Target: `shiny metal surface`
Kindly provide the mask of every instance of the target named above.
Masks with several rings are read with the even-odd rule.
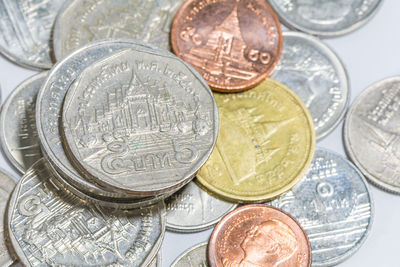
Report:
[[[208,266],[207,259],[207,247],[208,243],[203,243],[196,245],[187,250],[182,254],[172,263],[171,267],[186,267],[190,266],[197,267],[206,267]]]

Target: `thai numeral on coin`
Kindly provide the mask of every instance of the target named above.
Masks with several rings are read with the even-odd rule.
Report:
[[[201,44],[203,40],[201,35],[199,33],[195,33],[196,29],[192,27],[187,27],[186,30],[182,31],[180,35],[181,38],[185,41],[192,41],[195,45],[199,45]]]
[[[175,157],[178,162],[183,163],[185,164],[190,163],[197,159],[199,153],[196,147],[192,145],[189,143],[184,143],[183,141],[179,140],[173,140],[173,146],[175,153]]]
[[[270,63],[271,59],[271,55],[269,53],[265,52],[260,52],[260,51],[255,49],[251,49],[249,53],[248,52],[248,56],[251,61],[256,62],[259,60],[261,63],[266,65]]]

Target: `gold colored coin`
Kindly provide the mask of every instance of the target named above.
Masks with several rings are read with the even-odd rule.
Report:
[[[312,118],[307,108],[297,95],[284,85],[271,79],[267,79],[251,90],[235,94],[214,94],[220,114],[220,130],[216,145],[209,159],[197,174],[198,181],[205,187],[223,197],[235,201],[246,202],[265,201],[276,197],[292,188],[306,173],[312,161],[315,148],[315,133]]]

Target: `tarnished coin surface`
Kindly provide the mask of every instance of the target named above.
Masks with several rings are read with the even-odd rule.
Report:
[[[166,222],[167,230],[182,232],[193,232],[205,230],[215,224],[226,214],[234,209],[238,205],[217,198],[214,196],[206,192],[202,189],[193,181],[167,199],[165,200],[166,206]]]
[[[137,46],[114,53],[92,64],[83,71],[67,92],[64,103],[62,116],[65,138],[72,158],[81,171],[103,186],[122,192],[138,196],[151,196],[176,190],[189,181],[208,158],[215,144],[218,127],[218,113],[214,98],[209,87],[196,71],[172,54],[167,54],[158,50],[150,50]]]
[[[52,66],[51,49],[51,33],[55,18],[60,8],[66,0],[0,0],[0,51],[8,58],[18,64],[33,68],[48,69]]]
[[[220,121],[220,129],[216,146],[210,158],[200,170],[197,176],[200,183],[210,190],[225,198],[237,201],[260,201],[273,198],[287,191],[299,181],[305,174],[312,161],[315,147],[315,134],[311,115],[302,101],[288,88],[284,85],[271,79],[266,80],[251,90],[235,94],[214,94],[219,109]]]
[[[282,211],[278,209],[264,205],[257,204],[243,206],[235,210],[223,218],[215,228],[209,241],[208,252],[208,261],[211,266],[219,267],[256,266],[305,267],[311,267],[311,248],[306,234],[297,221]]]
[[[373,183],[381,188],[391,192],[400,194],[400,130],[398,126],[400,123],[400,114],[398,111],[400,104],[400,77],[392,77],[379,82],[366,89],[354,102],[346,117],[344,132],[344,141],[346,150],[350,158],[366,177]]]
[[[277,16],[265,0],[249,0],[235,1],[217,0],[213,1],[189,0],[182,5],[175,17],[171,31],[171,42],[174,53],[196,68],[214,90],[228,92],[242,91],[256,85],[265,79],[277,64],[282,50],[283,42],[280,24]]]
[[[288,192],[268,204],[280,208],[292,215],[301,225],[308,235],[312,250],[312,266],[333,266],[345,260],[356,252],[364,242],[371,228],[373,217],[372,199],[369,193],[368,186],[362,175],[353,165],[340,155],[324,149],[317,149],[310,170],[301,182]]]
[[[108,209],[87,203],[72,195],[54,186],[52,182],[53,177],[47,168],[45,161],[41,160],[30,169],[18,183],[11,199],[8,216],[8,225],[12,246],[24,266],[145,266],[150,263],[161,245],[165,226],[163,213],[165,212],[163,203],[147,208],[130,210]]]
[[[346,34],[359,28],[371,19],[377,12],[383,1],[384,0],[311,0],[307,1],[293,0],[270,0],[268,1],[278,14],[282,22],[291,28],[323,37],[334,37]]]
[[[56,58],[60,59],[80,47],[95,40],[106,39],[126,38],[140,40],[157,46],[163,49],[170,50],[169,34],[173,18],[179,7],[185,0],[104,0],[100,1],[86,0],[73,0],[66,2],[56,20],[54,32],[54,49]]]
[[[19,172],[23,173],[33,165],[38,160],[42,157],[40,149],[39,140],[36,128],[35,110],[36,102],[36,98],[41,86],[42,86],[48,73],[46,72],[42,72],[28,79],[19,85],[9,96],[5,103],[3,104],[0,118],[1,132],[0,139],[3,150],[8,159]]]
[[[181,255],[172,263],[171,267],[186,267],[190,266],[197,267],[206,267],[208,266],[207,259],[207,247],[208,243],[201,243],[187,250]]]
[[[303,101],[309,109],[314,121],[314,125],[317,139],[319,140],[328,135],[341,121],[345,113],[348,104],[350,91],[350,86],[347,73],[342,63],[335,53],[326,45],[317,38],[302,33],[294,32],[284,32],[284,45],[281,58],[271,77],[285,84],[297,94]]]

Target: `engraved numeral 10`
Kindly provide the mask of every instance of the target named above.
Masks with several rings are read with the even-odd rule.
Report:
[[[199,33],[195,33],[196,29],[193,27],[188,27],[180,33],[180,37],[185,41],[192,41],[195,45],[199,45],[201,44],[203,40],[201,35]]]

